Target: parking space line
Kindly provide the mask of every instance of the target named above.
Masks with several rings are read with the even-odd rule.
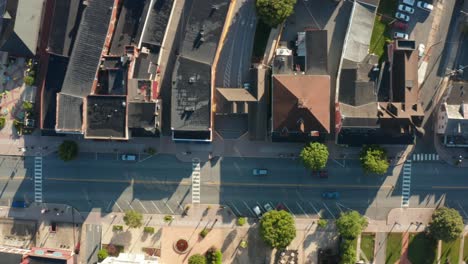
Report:
[[[170,210],[172,214],[174,214],[174,210],[173,212],[172,208],[169,207],[167,203],[168,201],[167,199],[165,203],[164,203],[169,210]]]
[[[283,202],[283,204],[288,210],[295,219],[296,217],[294,213],[293,213],[291,209],[287,206],[287,204]]]
[[[157,205],[153,202],[155,201],[151,201],[151,202],[158,212],[160,215],[161,213],[161,212]]]
[[[242,201],[243,203],[249,211],[254,217],[256,216],[247,204],[247,203],[244,202],[246,201]]]
[[[309,218],[308,214],[307,214],[300,204],[296,201],[296,203],[298,206],[302,211],[307,218]]]
[[[134,209],[130,203],[129,201],[126,201],[128,204],[131,210],[135,210]]]
[[[176,202],[178,206],[181,210],[185,210],[184,209],[180,202],[176,200]]]
[[[316,208],[311,202],[307,201],[307,202],[314,210],[321,219],[322,217],[322,216],[318,210]]]
[[[110,211],[108,210],[111,209],[111,206],[114,201],[112,199],[108,204],[106,208],[106,211]]]
[[[117,206],[121,213],[122,212],[123,212],[122,208],[119,206],[117,201],[115,201],[115,205]]]
[[[237,210],[237,214],[241,216],[242,215],[240,211],[238,209],[234,204],[235,203],[230,202],[232,203],[230,203],[232,207],[236,212]],[[229,206],[229,203],[228,204]]]
[[[335,215],[332,213],[332,212],[324,202],[321,203],[324,205],[324,206],[334,219],[336,219]]]
[[[465,217],[466,218],[468,218],[468,216],[466,212],[463,208],[459,201],[456,201],[463,214]]]
[[[136,201],[138,201],[141,206],[148,215],[149,212],[148,211],[141,202],[141,201],[137,199]]]

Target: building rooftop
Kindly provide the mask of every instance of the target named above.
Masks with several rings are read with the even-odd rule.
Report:
[[[174,69],[172,92],[172,103],[171,126],[173,130],[192,130],[196,131],[205,130],[209,130],[211,126],[210,118],[211,108],[211,66],[205,63],[200,62],[182,57],[178,57]]]
[[[459,105],[463,103],[468,103],[468,82],[454,82],[449,95],[446,101],[447,105]]]
[[[161,105],[159,101],[157,102],[130,102],[128,106],[128,127],[131,129],[141,129],[148,133],[156,134],[160,132],[161,116]]]
[[[327,75],[273,75],[273,130],[280,132],[285,129],[290,132],[297,132],[308,133],[315,131],[330,133],[330,77]]]
[[[312,31],[306,31],[305,39],[306,49],[306,73],[313,75],[321,75],[328,74],[328,53],[327,48],[328,44],[327,35],[327,30],[314,30]]]
[[[59,93],[57,95],[57,106],[58,110],[57,112],[55,130],[63,132],[80,132],[82,129],[83,97],[76,97],[76,96]]]
[[[0,258],[4,264],[5,263],[19,264],[21,263],[23,258],[23,254],[13,253],[4,252],[0,252]]]
[[[122,55],[125,50],[125,46],[132,44],[133,41],[136,36],[141,19],[141,25],[144,21],[144,17],[142,17],[144,6],[145,8],[145,1],[150,2],[150,0],[124,0],[120,10],[117,25],[115,29],[109,52],[112,55]]]
[[[230,2],[223,0],[207,0],[205,1],[192,1],[190,8],[186,15],[181,17],[185,26],[184,36],[180,53],[183,57],[211,65],[213,61],[219,41],[221,36]]]
[[[151,49],[146,48],[138,53],[138,58],[137,56],[134,62],[133,77],[131,78],[140,79],[149,79],[156,74],[157,70],[157,64],[159,56],[160,51],[160,47],[151,47]]]
[[[146,2],[144,16],[142,16],[142,21],[145,23],[140,23],[139,31],[138,36],[139,41],[138,46],[140,49],[142,44],[149,44],[155,46],[161,46],[174,2],[174,0],[147,0]]]
[[[127,88],[128,92],[127,94],[128,96],[128,101],[131,102],[146,102],[150,100],[152,84],[152,81],[148,80],[129,79]]]
[[[97,96],[91,95],[87,97],[86,118],[86,137],[108,138],[121,139],[127,138],[126,119],[126,96],[107,96],[99,95]]]
[[[3,18],[2,33],[0,46],[0,50],[8,52],[13,55],[27,57],[31,57],[35,55],[37,50],[43,10],[44,4],[44,0],[15,0],[13,1],[9,1],[10,6],[7,5],[6,11],[7,11]]]
[[[79,24],[82,12],[84,8],[80,0],[70,0],[68,1],[55,1],[50,34],[48,42],[48,52],[51,53],[64,56],[70,56],[73,45],[76,35],[77,27]]]

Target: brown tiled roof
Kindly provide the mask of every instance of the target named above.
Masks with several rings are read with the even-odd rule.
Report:
[[[286,127],[289,132],[296,131],[307,133],[313,131],[330,132],[330,77],[327,75],[273,75],[273,130],[281,132]]]

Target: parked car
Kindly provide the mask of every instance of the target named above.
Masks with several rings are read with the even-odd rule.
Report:
[[[262,213],[259,206],[255,206],[254,208],[253,206],[253,211],[256,215],[256,216],[260,218],[262,215]]]
[[[28,204],[24,201],[13,201],[11,207],[16,208],[27,208],[28,206]]]
[[[420,58],[424,55],[425,49],[425,45],[421,43],[420,45],[419,43],[418,50],[418,57]]]
[[[411,14],[415,13],[414,12],[414,8],[411,7],[406,5],[401,4],[399,5],[398,6],[398,10],[404,12]]]
[[[335,192],[323,192],[322,194],[322,198],[325,199],[339,199],[339,192],[333,191]]]
[[[121,160],[126,161],[136,161],[137,159],[137,155],[133,154],[122,154],[121,156]]]
[[[408,5],[412,7],[413,5],[414,7],[415,0],[403,0],[402,3]]]
[[[279,211],[281,210],[289,212],[288,208],[284,205],[281,203],[279,203],[276,207],[275,209]]]
[[[320,170],[318,174],[319,174],[319,178],[328,178],[328,171],[324,170]]]
[[[257,176],[260,175],[268,175],[268,170],[266,169],[253,169],[253,175]]]
[[[397,21],[393,23],[393,27],[401,30],[407,30],[408,28],[408,24],[404,22],[400,21]]]
[[[407,39],[405,40],[409,39],[409,35],[405,33],[399,32],[395,32],[394,35],[394,39]]]
[[[268,204],[267,202],[264,206],[265,211],[268,212],[274,209],[273,208],[269,203]]]
[[[407,22],[411,21],[410,20],[410,17],[407,15],[400,12],[396,12],[395,17],[400,20]]]
[[[422,1],[418,1],[417,4],[418,7],[424,10],[429,12],[433,10],[433,5]]]

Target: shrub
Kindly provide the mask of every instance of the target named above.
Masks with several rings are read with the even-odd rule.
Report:
[[[326,219],[319,219],[317,223],[318,227],[321,228],[325,228],[327,226],[328,222]]]
[[[239,217],[237,221],[237,224],[240,226],[242,226],[246,224],[246,218],[244,217]]]
[[[144,227],[144,232],[146,233],[153,234],[155,230],[154,231],[154,227]]]
[[[209,232],[209,230],[205,228],[201,231],[200,231],[199,235],[203,238],[205,238]]]
[[[35,80],[33,76],[25,76],[24,78],[24,82],[27,86],[31,86],[33,85]]]
[[[191,256],[190,257],[188,261],[189,264],[206,264],[206,258],[200,254],[195,254]]]
[[[4,128],[6,122],[6,118],[2,116],[0,116],[0,130]]]
[[[209,249],[206,254],[206,259],[208,263],[213,264],[222,264],[222,252],[214,247],[213,247]]]
[[[68,161],[72,160],[77,156],[78,152],[78,146],[76,142],[70,140],[66,140],[59,146],[58,153],[59,157],[64,161]]]
[[[166,222],[167,223],[172,221],[173,220],[173,216],[169,215],[165,215],[167,216],[164,216],[164,222]]]
[[[32,110],[33,108],[33,106],[31,102],[25,101],[24,101],[22,105],[22,108],[26,111],[28,112]]]
[[[150,147],[146,149],[146,152],[150,155],[155,155],[156,153],[156,149],[151,147]]]
[[[121,225],[114,225],[113,227],[113,231],[122,231],[123,230],[123,226]]]
[[[108,254],[107,250],[103,248],[104,249],[101,249],[99,250],[97,255],[98,257],[98,261],[101,262],[108,257],[109,254]]]
[[[126,211],[123,219],[126,225],[127,225],[131,228],[137,228],[141,226],[143,217],[142,214],[133,210],[129,210],[131,211]]]

